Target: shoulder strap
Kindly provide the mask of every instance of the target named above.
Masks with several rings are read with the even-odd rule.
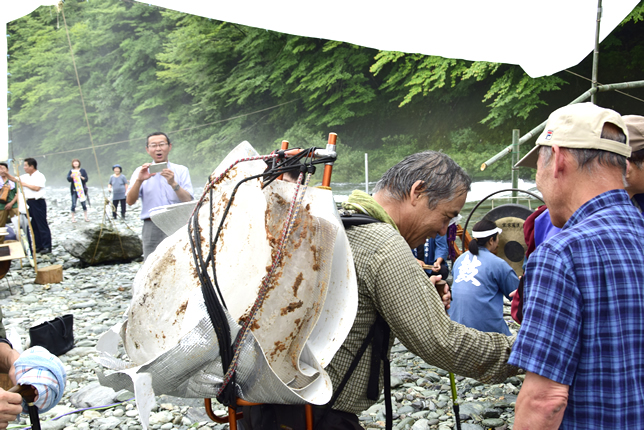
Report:
[[[345,229],[355,226],[363,225],[364,224],[377,223],[382,222],[368,215],[360,213],[354,213],[356,214],[348,213],[341,213],[341,219]]]
[[[327,414],[330,410],[335,402],[342,392],[365,352],[369,344],[373,342],[372,348],[370,372],[367,391],[367,397],[371,400],[378,400],[379,392],[380,360],[384,361],[384,395],[386,414],[386,430],[392,430],[393,418],[391,399],[390,372],[390,363],[387,354],[390,335],[390,328],[384,319],[378,313],[376,319],[371,326],[367,335],[357,352],[342,380],[336,389],[329,403],[326,405],[324,413],[320,419],[315,425],[315,429],[321,429],[320,425],[325,419]]]

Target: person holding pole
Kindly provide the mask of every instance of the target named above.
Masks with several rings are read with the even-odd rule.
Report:
[[[3,188],[7,187],[6,199],[0,201],[0,227],[5,227],[7,221],[18,214],[18,202],[17,204],[18,197],[16,183],[8,179],[8,165],[4,162],[0,162],[0,186]],[[4,243],[4,236],[0,236],[0,244]]]
[[[35,239],[36,248],[36,252],[43,254],[51,253],[52,244],[51,235],[47,219],[47,206],[45,196],[45,190],[46,178],[41,172],[37,170],[37,161],[33,158],[25,158],[23,165],[25,173],[18,178],[16,178],[7,173],[8,178],[15,182],[20,181],[29,207],[29,211],[32,218],[32,226]]]

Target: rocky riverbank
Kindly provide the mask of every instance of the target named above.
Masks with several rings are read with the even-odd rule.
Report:
[[[60,357],[66,367],[68,380],[63,399],[57,407],[41,416],[43,429],[73,430],[102,429],[142,429],[131,392],[116,392],[98,385],[95,370],[100,366],[91,358],[96,356],[95,345],[100,335],[123,318],[129,304],[133,279],[142,264],[140,260],[123,264],[83,267],[79,260],[69,255],[62,246],[66,238],[90,224],[102,222],[103,198],[100,189],[89,189],[93,205],[89,213],[90,223],[85,223],[80,216],[77,223],[71,223],[69,211],[70,201],[68,189],[48,189],[48,216],[53,237],[53,249],[51,254],[39,256],[38,265],[61,264],[64,268],[64,281],[58,284],[40,285],[34,283],[35,273],[26,260],[13,262],[10,273],[0,283],[0,295],[7,331],[17,333],[25,346],[28,342],[28,328],[42,322],[69,313],[74,315],[75,348]],[[429,365],[397,342],[392,351],[392,389],[395,428],[419,430],[433,429],[444,430],[455,429],[448,373]],[[462,430],[511,429],[514,417],[514,405],[522,380],[522,376],[510,378],[502,384],[486,385],[471,379],[456,376]],[[223,429],[229,426],[212,423],[205,413],[202,399],[188,399],[160,396],[150,421],[153,429]],[[380,402],[361,414],[360,420],[365,428],[384,428],[384,404],[382,396]],[[121,227],[130,228],[140,234],[141,222],[138,218],[140,207],[129,208],[125,222],[117,221]],[[24,415],[9,427],[21,428],[29,425],[28,416]],[[214,409],[224,409],[213,401]]]

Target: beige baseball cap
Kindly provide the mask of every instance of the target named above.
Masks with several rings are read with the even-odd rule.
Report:
[[[633,152],[638,151],[644,148],[644,116],[632,115],[627,115],[622,117],[627,127],[628,131],[629,141],[631,148]]]
[[[537,139],[535,147],[515,165],[537,169],[539,146],[556,146],[574,149],[597,149],[612,152],[629,158],[631,152],[631,148],[628,143],[628,133],[627,128],[620,114],[612,110],[599,107],[591,103],[579,103],[565,106],[552,112],[548,119],[544,130]],[[605,123],[611,123],[622,129],[627,136],[627,143],[622,143],[600,137]]]

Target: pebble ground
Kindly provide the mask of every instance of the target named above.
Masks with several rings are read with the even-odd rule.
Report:
[[[68,430],[109,429],[142,430],[132,393],[111,391],[99,386],[95,370],[100,366],[91,358],[96,356],[95,345],[100,335],[123,318],[129,304],[133,280],[142,263],[137,261],[120,264],[84,267],[61,246],[77,229],[85,228],[81,212],[77,212],[78,223],[71,223],[69,190],[65,188],[48,189],[48,217],[53,237],[53,252],[39,257],[39,265],[60,264],[64,267],[64,281],[58,284],[40,285],[34,283],[35,273],[26,260],[13,262],[9,274],[0,281],[0,297],[7,331],[18,333],[24,346],[28,345],[28,328],[41,322],[69,313],[74,315],[75,348],[60,357],[68,373],[67,387],[59,405],[41,417],[43,429]],[[395,429],[429,430],[449,430],[456,429],[448,373],[426,363],[396,341],[391,356],[392,392]],[[487,385],[469,378],[456,377],[462,430],[512,429],[515,401],[523,379],[520,375],[508,379],[503,384]],[[150,419],[151,429],[227,429],[228,425],[214,423],[206,416],[202,399],[185,399],[161,395],[157,397],[157,407]],[[359,416],[360,421],[364,428],[385,428],[384,404],[382,395],[380,401]],[[90,188],[92,203],[89,214],[91,224],[102,222],[103,196],[99,188]],[[140,208],[138,204],[128,209],[124,225],[140,233],[142,223],[139,219]],[[30,425],[28,416],[23,415],[8,428],[23,428]],[[223,407],[213,402],[214,409],[223,411]],[[511,322],[511,331],[516,332],[517,326]]]

